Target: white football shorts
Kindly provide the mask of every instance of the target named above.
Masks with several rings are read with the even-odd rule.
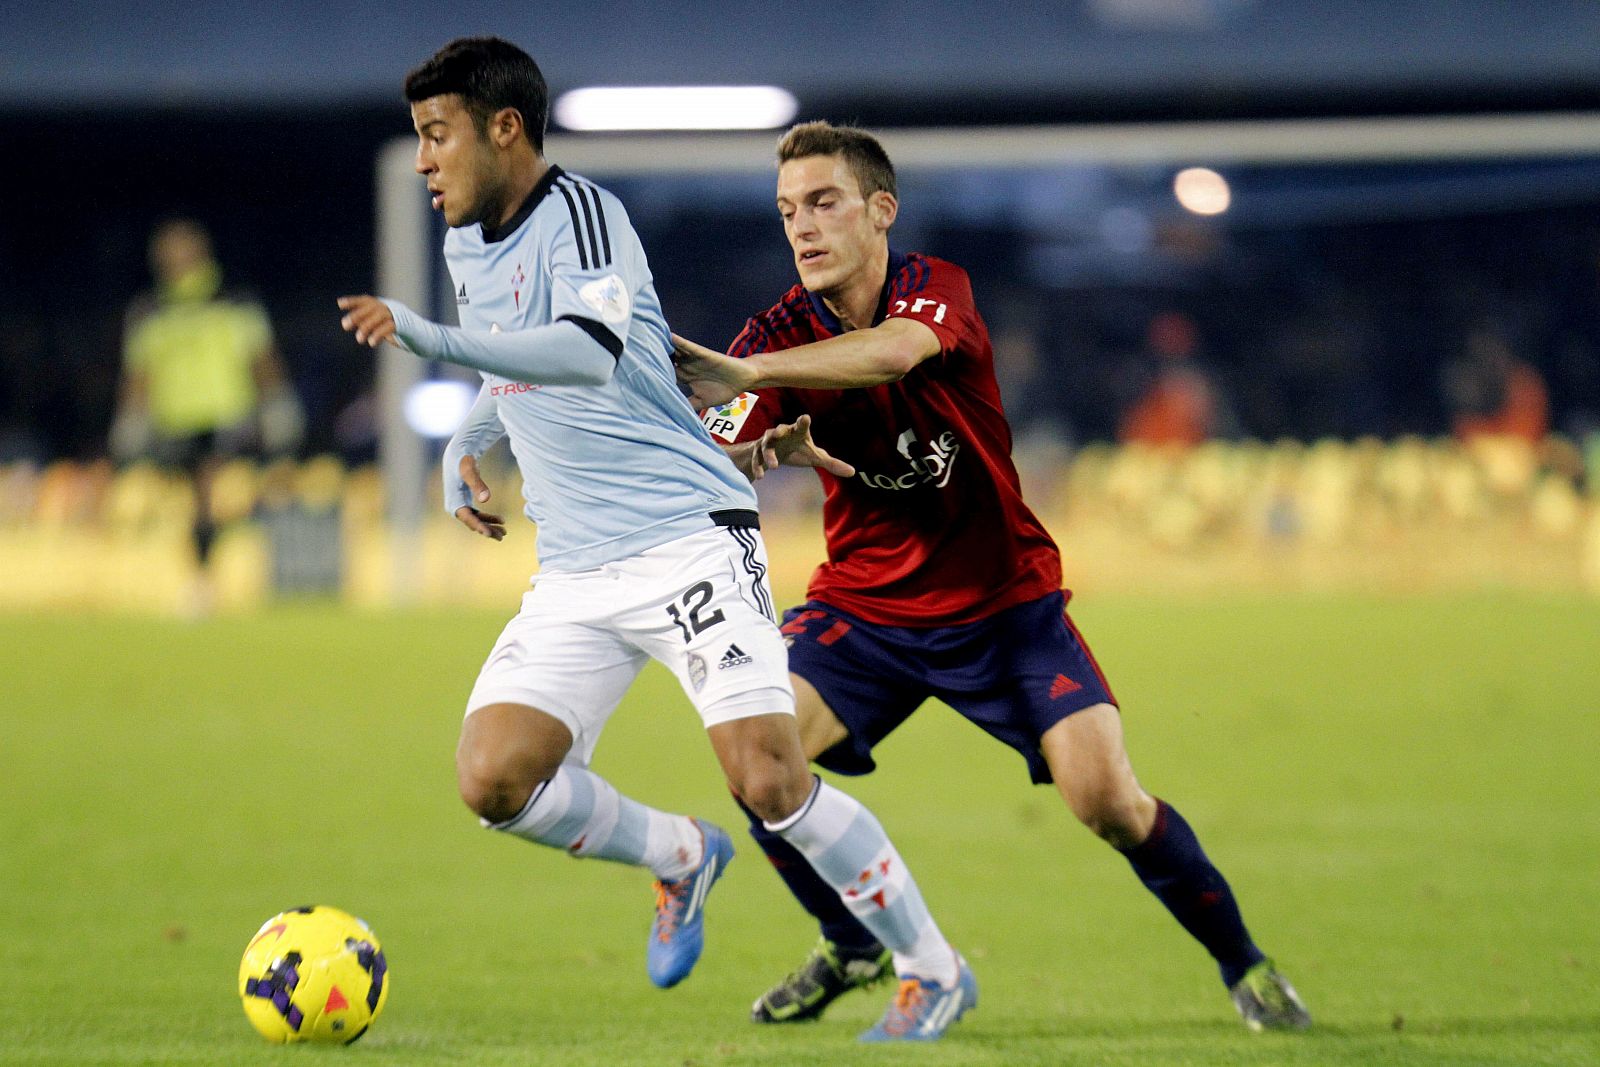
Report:
[[[497,702],[532,706],[561,720],[575,738],[568,759],[589,764],[602,728],[651,657],[670,667],[706,726],[763,713],[794,713],[794,701],[787,665],[787,650],[779,631],[767,577],[767,556],[758,529],[716,526],[594,570],[536,575],[517,615],[506,626],[484,664],[468,700],[466,713]],[[763,690],[773,690],[774,701],[734,699]]]

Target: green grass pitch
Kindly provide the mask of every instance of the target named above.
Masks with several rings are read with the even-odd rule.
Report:
[[[121,619],[0,618],[0,1063],[9,1064],[727,1065],[748,1064],[1596,1064],[1600,1046],[1600,604],[1579,599],[1486,596],[1395,600],[1324,597],[1084,600],[1075,614],[1123,701],[1130,749],[1143,783],[1184,811],[1237,892],[1252,930],[1296,982],[1318,1021],[1307,1035],[1249,1035],[1237,1021],[1208,959],[1139,886],[1124,862],[1074,823],[1052,789],[1028,786],[1022,761],[940,707],[929,707],[880,749],[880,773],[847,784],[890,828],[948,934],[971,958],[982,986],[980,1007],[932,1048],[859,1048],[853,1039],[882,1009],[887,989],[847,997],[819,1025],[764,1029],[745,1021],[752,998],[804,955],[815,935],[741,829],[692,710],[662,671],[652,669],[612,722],[595,766],[635,797],[725,822],[742,851],[709,904],[707,952],[694,976],[672,992],[648,985],[642,957],[651,904],[647,874],[574,860],[481,830],[454,796],[452,753],[462,699],[503,618],[485,613],[370,616],[312,604],[193,626]],[[314,901],[341,906],[371,920],[392,961],[392,998],[371,1033],[351,1048],[271,1048],[249,1029],[233,990],[238,958],[259,922],[280,909]]]

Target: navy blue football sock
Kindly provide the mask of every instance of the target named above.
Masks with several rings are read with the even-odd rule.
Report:
[[[766,828],[762,820],[740,801],[734,798],[750,821],[750,832],[797,901],[819,922],[823,936],[851,954],[881,951],[882,947],[872,933],[851,914],[837,891],[818,875],[801,853],[776,833]]]
[[[1177,811],[1160,799],[1154,828],[1144,842],[1123,852],[1143,884],[1162,902],[1184,928],[1209,951],[1218,964],[1225,985],[1233,987],[1250,967],[1264,958],[1247,931],[1234,896],[1226,880],[1206,856],[1189,824]]]

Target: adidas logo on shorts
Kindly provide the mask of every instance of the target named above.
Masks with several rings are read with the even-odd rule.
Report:
[[[745,654],[736,644],[731,644],[718,663],[718,670],[724,670],[754,662],[752,657]]]

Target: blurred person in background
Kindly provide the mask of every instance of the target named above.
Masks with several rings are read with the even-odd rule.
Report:
[[[191,219],[172,219],[157,226],[149,241],[149,261],[156,286],[130,304],[125,329],[122,384],[110,444],[113,456],[123,463],[144,458],[190,476],[196,498],[191,531],[198,570],[186,607],[194,615],[208,614],[215,594],[208,569],[216,531],[211,504],[212,481],[224,461],[258,451],[271,455],[292,452],[303,432],[303,417],[275,349],[272,330],[265,310],[248,295],[227,290],[206,229]]]
[[[1517,356],[1504,330],[1487,322],[1476,325],[1467,335],[1462,355],[1445,368],[1442,385],[1452,416],[1452,428],[1458,439],[1465,441],[1494,436],[1520,440],[1537,448],[1549,433],[1549,403],[1547,387],[1539,370]]]
[[[1167,310],[1152,317],[1146,332],[1145,350],[1153,366],[1148,368],[1148,379],[1119,421],[1117,439],[1122,443],[1136,443],[1162,447],[1191,448],[1221,433],[1227,421],[1220,391],[1196,357],[1199,341],[1198,330],[1192,318],[1180,312]]]

